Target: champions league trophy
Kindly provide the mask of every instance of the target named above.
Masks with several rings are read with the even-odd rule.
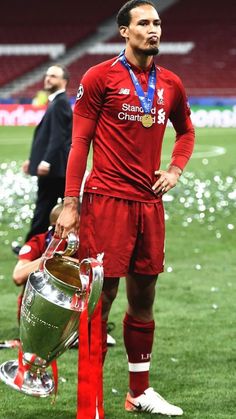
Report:
[[[53,238],[41,259],[39,270],[30,274],[26,286],[22,303],[20,325],[21,359],[8,361],[0,365],[0,379],[11,387],[26,394],[39,397],[46,397],[57,390],[55,381],[45,368],[54,363],[57,358],[77,339],[79,334],[78,330],[81,314],[84,309],[88,308],[88,317],[91,318],[101,294],[103,282],[102,254],[97,256],[97,259],[90,258],[82,260],[80,264],[65,257],[73,254],[78,249],[78,241],[75,235],[70,233],[67,240],[68,244],[65,252],[55,252],[62,240]]]

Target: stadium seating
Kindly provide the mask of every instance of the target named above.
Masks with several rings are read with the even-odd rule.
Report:
[[[81,3],[76,0],[69,0],[61,2],[57,0],[51,0],[47,2],[43,2],[35,3],[30,0],[10,0],[5,1],[1,4],[0,25],[0,44],[6,45],[17,44],[46,44],[61,43],[65,44],[66,48],[70,48],[96,31],[99,24],[114,13],[123,4],[123,0],[114,0],[111,2],[108,0],[102,0],[102,7],[99,7],[99,0],[94,7],[94,12],[91,13],[91,6],[90,2],[85,2]],[[18,55],[16,59],[18,70],[13,71],[10,63],[9,70],[10,74],[6,71],[1,73],[0,85],[4,85],[15,78],[20,76],[36,67],[42,62],[47,60],[49,56],[40,57],[36,56],[28,57]],[[6,56],[0,56],[0,64],[13,61]]]
[[[79,83],[81,78],[84,73],[89,67],[109,58],[107,55],[93,55],[87,54],[74,62],[68,67],[70,74],[70,82],[68,86],[67,92],[70,97],[75,97],[78,89]],[[18,96],[26,98],[30,98],[34,96],[36,91],[40,90],[43,85],[43,78],[42,80],[29,86],[29,87],[13,96]]]
[[[189,96],[236,96],[236,82],[235,61],[236,49],[234,44],[236,37],[236,0],[225,0],[223,8],[213,0],[201,0],[195,1],[191,0],[180,0],[161,14],[163,26],[162,42],[194,42],[194,48],[186,54],[181,55],[175,54],[160,54],[157,58],[157,63],[161,66],[166,67],[178,74],[182,79]],[[82,24],[77,25],[78,15],[73,8],[67,11],[68,16],[61,17],[61,22],[68,23],[71,14],[71,31],[65,29],[57,39],[59,42],[63,38],[68,47],[88,35],[83,32],[84,27],[90,28],[90,34],[94,31],[99,23],[106,17],[113,14],[124,1],[116,0],[111,2],[103,1],[105,12],[96,7],[96,13],[89,15],[90,4],[82,6],[81,15],[83,16]],[[70,96],[75,96],[81,76],[90,66],[107,59],[114,55],[86,54],[75,61],[68,67],[71,74],[71,80],[68,91]],[[42,88],[42,81],[30,86],[18,94],[23,97],[32,97],[38,89]],[[42,19],[43,12],[37,16],[38,22],[46,24],[46,18]],[[121,42],[119,34],[106,42]],[[55,41],[56,37],[51,27],[51,42]],[[77,28],[77,32],[73,32],[73,28]]]
[[[0,86],[1,86],[8,82],[12,81],[23,74],[23,73],[31,71],[36,66],[40,65],[44,62],[48,60],[48,56],[44,55],[30,56],[18,56],[13,55],[9,56],[0,56],[0,66],[1,70],[0,75]]]
[[[200,0],[196,1],[182,0],[175,4],[164,13],[162,17],[163,23],[163,32],[162,41],[194,41],[195,47],[190,54],[181,56],[171,55],[159,55],[158,62],[160,65],[171,69],[178,74],[183,80],[189,96],[213,95],[236,96],[236,83],[235,60],[236,50],[235,46],[236,32],[236,2],[233,0],[225,0],[223,6],[213,0]]]
[[[21,25],[17,24],[12,27],[7,26],[3,25],[0,28],[0,34],[1,44],[36,44],[59,43],[64,43],[68,47],[72,46],[89,35],[93,32],[94,28],[85,24],[79,25],[79,26],[67,24],[62,26],[59,24],[53,23],[53,25],[47,24],[39,24],[28,27]]]
[[[116,12],[117,9],[123,4],[123,0],[97,0],[96,5],[92,6],[90,2],[80,2],[76,0],[69,0],[65,1],[51,0],[47,2],[43,2],[35,3],[30,0],[11,0],[3,2],[1,6],[0,25],[0,43],[47,43],[64,42],[67,46],[71,46],[90,34],[95,32],[99,24]]]

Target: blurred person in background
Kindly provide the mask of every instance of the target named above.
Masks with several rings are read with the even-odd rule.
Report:
[[[48,98],[49,104],[43,118],[35,129],[29,159],[23,163],[22,169],[25,174],[38,177],[38,188],[35,208],[30,230],[26,237],[26,242],[36,234],[42,233],[46,231],[49,225],[49,215],[51,210],[58,200],[64,196],[66,165],[71,142],[72,118],[72,112],[70,103],[66,94],[66,89],[69,79],[69,74],[66,68],[58,63],[49,67],[45,75],[44,82],[44,89],[49,94]],[[12,248],[17,254],[20,248],[19,243],[13,242]]]
[[[42,106],[46,105],[48,101],[48,95],[46,91],[44,90],[39,90],[36,94],[32,100],[32,105],[39,107]]]
[[[183,409],[168,402],[149,385],[149,374],[155,326],[153,311],[157,278],[164,268],[164,249],[165,227],[162,196],[176,185],[193,151],[195,134],[190,115],[190,110],[183,85],[179,77],[172,72],[155,64],[154,58],[158,53],[161,34],[161,21],[153,2],[146,0],[131,0],[124,4],[117,16],[117,21],[121,35],[126,42],[125,49],[119,56],[92,67],[83,76],[78,92],[75,106],[72,145],[68,161],[64,207],[57,221],[55,234],[62,238],[79,229],[80,242],[79,257],[95,257],[99,253],[104,252],[104,283],[102,297],[102,305],[103,359],[106,353],[106,324],[112,304],[117,294],[120,277],[126,277],[126,289],[128,304],[123,323],[123,336],[128,359],[129,381],[129,391],[126,396],[125,407],[127,411],[178,416],[183,414]],[[176,135],[168,167],[164,170],[160,170],[162,142],[168,119],[172,122]],[[93,167],[86,181],[80,215],[78,211],[78,202],[81,185],[91,142],[93,146]]]

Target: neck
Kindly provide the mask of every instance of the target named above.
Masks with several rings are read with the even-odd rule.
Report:
[[[142,68],[144,70],[149,67],[153,60],[153,56],[148,56],[142,53],[144,52],[140,51],[134,50],[127,46],[125,50],[125,55],[128,61],[135,66],[138,67]]]

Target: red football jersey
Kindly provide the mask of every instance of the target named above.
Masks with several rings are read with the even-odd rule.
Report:
[[[49,237],[49,233],[47,230],[47,232],[35,235],[23,245],[20,251],[18,256],[19,260],[24,260],[33,261],[41,257],[45,251],[47,247],[52,236],[50,235]],[[57,251],[65,250],[65,246],[66,242],[62,241],[58,247]]]
[[[159,169],[160,165],[163,138],[168,118],[171,121],[177,133],[171,163],[183,169],[192,153],[194,140],[194,132],[190,117],[190,109],[187,103],[186,95],[181,80],[173,73],[156,65],[156,87],[151,112],[153,124],[150,128],[145,128],[141,122],[141,118],[144,113],[129,72],[119,60],[115,58],[104,62],[89,69],[82,79],[78,92],[74,112],[73,137],[67,172],[66,196],[78,196],[82,177],[85,168],[88,151],[91,139],[93,143],[93,166],[85,185],[85,191],[144,202],[153,202],[158,200],[152,188],[156,180],[154,172]],[[144,92],[147,93],[150,67],[146,70],[131,66]],[[89,126],[93,127],[90,132]]]

